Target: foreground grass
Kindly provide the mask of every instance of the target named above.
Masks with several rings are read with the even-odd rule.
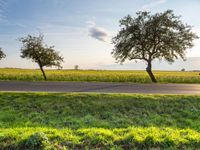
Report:
[[[200,96],[166,95],[143,95],[121,94],[80,94],[70,93],[66,94],[62,93],[8,93],[0,93],[0,149],[54,149],[116,149],[167,149],[198,149],[200,146]]]
[[[140,150],[145,149],[174,149],[188,149],[192,149],[197,150],[200,146],[200,133],[189,129],[185,130],[172,129],[168,128],[157,128],[153,127],[147,128],[131,127],[133,128],[121,129],[112,129],[94,128],[73,130],[71,129],[60,129],[62,130],[47,128],[24,128],[4,129],[0,129],[0,149],[17,150],[26,149],[30,150],[33,149],[37,150],[44,149],[81,149],[114,149],[118,150],[123,149],[136,149]]]
[[[102,82],[123,82],[142,83],[151,83],[150,79],[145,71],[114,71],[82,70],[47,70],[46,73],[49,81],[86,81],[91,82],[89,81]],[[162,71],[154,71],[155,75],[158,80],[158,82],[163,83],[200,83],[200,77],[198,72],[176,72],[170,71],[172,72]],[[22,69],[0,69],[0,80],[11,80],[32,81],[43,81],[43,77],[40,70]]]
[[[0,93],[0,128],[15,127],[54,127],[59,128],[68,127],[76,129],[79,128],[98,127],[109,128],[125,128],[131,126],[138,126],[147,127],[151,126],[164,127],[191,128],[200,131],[200,96],[190,96],[156,95],[142,95],[120,94],[74,94],[50,93],[52,94],[44,93]]]

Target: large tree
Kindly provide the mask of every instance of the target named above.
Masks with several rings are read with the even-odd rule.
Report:
[[[64,58],[58,54],[60,53],[54,50],[54,46],[50,46],[50,47],[45,44],[44,45],[43,35],[40,34],[38,37],[29,35],[25,37],[19,39],[19,41],[21,41],[23,45],[21,49],[21,57],[24,58],[31,59],[31,60],[39,65],[40,69],[42,72],[45,80],[47,80],[46,73],[45,75],[44,67],[50,67],[54,66],[60,68],[61,68],[61,63],[62,63]]]
[[[164,59],[170,63],[171,63],[180,56],[184,61],[185,59],[186,49],[193,47],[193,43],[192,43],[194,39],[199,38],[196,34],[191,31],[192,27],[189,25],[185,24],[180,20],[180,16],[175,16],[172,10],[168,10],[162,13],[151,14],[150,12],[142,11],[136,13],[136,17],[134,18],[129,15],[120,20],[120,26],[121,28],[119,32],[113,39],[113,43],[115,44],[115,48],[113,49],[112,54],[118,62],[123,63],[126,59],[131,60],[141,60],[146,62],[147,66],[146,70],[148,74],[153,82],[157,82],[157,81],[152,71],[152,61],[156,59],[160,60]]]
[[[0,60],[6,57],[5,53],[2,51],[2,48],[0,48]]]

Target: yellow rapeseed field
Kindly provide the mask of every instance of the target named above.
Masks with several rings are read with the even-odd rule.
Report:
[[[49,81],[86,81],[91,82],[89,81],[98,82],[122,82],[141,83],[151,83],[150,79],[145,71],[121,71],[117,70],[113,71],[109,70],[46,70],[46,74]],[[200,83],[200,77],[199,72],[190,72],[184,71],[186,72],[176,71],[154,71],[154,73],[159,83]],[[28,69],[12,69],[8,68],[10,69],[0,69],[0,80],[14,80],[35,81],[43,81],[43,77],[41,72],[40,70]]]

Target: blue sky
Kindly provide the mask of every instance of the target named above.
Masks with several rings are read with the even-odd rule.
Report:
[[[37,65],[25,59],[20,59],[20,48],[21,44],[16,40],[28,34],[38,35],[39,31],[43,33],[45,37],[45,42],[50,45],[54,45],[57,50],[61,52],[65,59],[64,68],[73,68],[74,65],[78,65],[83,69],[145,69],[145,64],[141,63],[135,63],[127,62],[122,66],[116,65],[114,60],[110,54],[112,50],[113,46],[110,42],[110,39],[116,34],[119,29],[119,20],[128,14],[135,15],[135,12],[142,10],[147,10],[154,13],[164,11],[168,9],[174,10],[174,13],[182,16],[182,20],[190,25],[194,26],[193,30],[200,36],[200,21],[199,17],[200,11],[200,0],[0,0],[0,47],[2,47],[7,55],[6,59],[0,61],[0,67],[37,68]],[[186,62],[178,61],[173,65],[169,65],[165,63],[161,64],[155,62],[155,69],[164,69],[163,65],[165,65],[167,69],[177,69],[176,63],[179,63],[179,69],[186,66],[186,69],[200,69],[200,64],[199,67],[195,64],[187,65],[191,62]],[[200,57],[200,40],[195,40],[195,47],[188,51],[187,57]]]

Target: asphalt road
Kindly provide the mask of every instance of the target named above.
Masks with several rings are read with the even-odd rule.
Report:
[[[90,92],[111,93],[136,93],[157,94],[200,94],[200,84],[142,84],[120,83],[110,83],[88,82],[36,82],[6,81],[0,81],[0,91],[22,91],[43,92]]]

